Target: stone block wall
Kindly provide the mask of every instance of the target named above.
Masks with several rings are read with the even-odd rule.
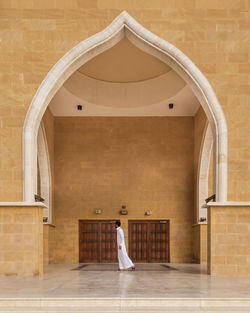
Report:
[[[196,263],[200,263],[200,225],[198,224],[192,226],[193,236],[193,262]]]
[[[43,224],[43,263],[45,264],[49,264],[54,262],[54,258],[55,240],[55,225],[49,224]]]
[[[248,81],[250,76],[249,55],[249,37],[250,29],[249,24],[250,4],[248,0],[226,1],[210,0],[190,0],[168,1],[156,0],[130,1],[104,0],[78,1],[17,0],[13,1],[1,1],[0,17],[1,21],[0,74],[1,88],[0,103],[0,133],[1,137],[0,146],[1,155],[0,164],[1,177],[0,186],[0,200],[5,201],[22,201],[22,133],[25,116],[34,95],[45,76],[56,62],[73,47],[83,40],[107,27],[115,17],[125,10],[140,23],[148,29],[177,47],[192,60],[207,78],[212,86],[225,114],[229,134],[229,172],[229,199],[236,201],[248,201],[250,197],[250,192],[248,187],[250,183],[249,169],[250,125],[249,121],[250,111],[250,97]]]
[[[55,262],[78,262],[78,219],[119,219],[121,206],[126,204],[129,214],[122,220],[126,237],[128,219],[170,219],[170,262],[192,262],[192,230],[194,185],[193,180],[193,163],[194,129],[192,117],[137,117],[105,118],[101,117],[63,118],[55,117],[55,211],[56,237]],[[98,216],[94,213],[96,209],[102,209],[102,214]],[[150,210],[154,213],[149,217],[145,217],[145,212]]]
[[[43,241],[42,210],[43,206],[26,206],[28,205],[17,206],[13,204],[13,206],[0,206],[0,274],[11,275],[37,275],[43,273]]]
[[[201,224],[200,227],[200,263],[202,264],[206,264],[207,262],[207,225],[205,224]]]
[[[193,262],[196,263],[203,264],[207,263],[207,225],[205,224],[195,224],[197,225],[193,225]]]
[[[245,277],[250,276],[250,205],[232,205],[230,206],[225,204],[225,206],[215,205],[211,204],[208,210],[208,270],[211,275],[216,276],[241,276]]]

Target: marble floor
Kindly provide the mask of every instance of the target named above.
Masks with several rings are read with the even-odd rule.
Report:
[[[0,276],[0,298],[19,298],[23,297],[27,298],[46,297],[60,298],[64,297],[77,298],[81,297],[86,298],[102,297],[106,298],[110,297],[115,298],[138,298],[142,297],[159,298],[250,298],[250,279],[240,279],[232,278],[212,277],[206,274],[206,270],[199,265],[195,264],[137,264],[137,270],[134,272],[118,272],[116,264],[96,264],[91,265],[77,264],[58,264],[45,266],[45,274],[41,277],[12,277]]]

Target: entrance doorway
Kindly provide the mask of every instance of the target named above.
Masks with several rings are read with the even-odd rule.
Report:
[[[152,263],[169,262],[169,220],[163,220],[161,221],[157,220],[130,220],[129,223],[129,254],[132,260],[135,262]]]
[[[79,263],[112,263],[117,262],[117,247],[116,236],[115,221],[111,220],[79,220]]]

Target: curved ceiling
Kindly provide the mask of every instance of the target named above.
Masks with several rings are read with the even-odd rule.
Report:
[[[116,98],[116,103],[114,100],[115,105],[110,106],[108,101],[106,104],[104,101],[95,101],[89,97],[80,96],[80,92],[78,95],[71,93],[69,89],[62,86],[51,102],[49,106],[53,115],[56,116],[194,116],[200,106],[200,104],[192,91],[188,85],[184,85],[184,87],[179,89],[177,92],[169,97],[160,99],[158,97],[158,102],[152,102],[153,98],[147,99],[147,95],[150,94],[151,89],[149,88],[148,93],[144,94],[144,100],[152,100],[147,102],[147,105],[133,106],[124,106],[124,100],[129,98],[121,96]],[[114,87],[114,83],[105,83],[110,85],[106,91],[102,89],[102,99],[111,99],[109,91]],[[174,103],[174,109],[169,109],[168,103]],[[77,107],[78,105],[82,105],[82,110],[78,112]],[[133,83],[132,89],[136,90],[136,85],[139,83]],[[137,97],[133,100],[135,105],[137,100],[141,99]],[[118,89],[114,94],[119,95]],[[129,104],[128,100],[127,104]]]
[[[120,42],[110,49],[98,55],[78,69],[78,71],[86,76],[99,80],[109,82],[118,82],[122,83],[127,82],[136,82],[151,79],[157,77],[170,71],[170,67],[155,57],[148,54],[138,48],[134,45],[126,38],[123,38]]]
[[[154,56],[144,52],[135,46],[126,38],[123,38],[118,44],[106,51],[98,55],[77,70],[63,85],[51,101],[50,106],[53,115],[58,116],[194,116],[199,108],[200,104],[191,89],[179,75],[167,65]],[[79,111],[76,109],[79,104],[83,106],[83,110]],[[174,108],[170,110],[168,104],[174,102]]]
[[[138,82],[122,83],[105,82],[91,78],[77,72],[72,75],[63,86],[72,94],[90,103],[103,106],[118,108],[122,107],[127,108],[140,107],[150,105],[171,97],[178,93],[187,84],[172,70],[167,73],[152,79]]]

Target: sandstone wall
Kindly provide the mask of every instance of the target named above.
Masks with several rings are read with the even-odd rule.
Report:
[[[121,217],[119,211],[122,205],[126,205],[129,213],[126,217],[122,218],[123,227],[127,236],[127,219],[144,219],[146,210],[150,210],[154,213],[147,219],[170,219],[170,262],[192,262],[192,233],[193,205],[193,160],[194,138],[194,119],[190,117],[178,117],[110,118],[94,117],[72,118],[55,118],[55,205],[56,243],[55,262],[78,262],[78,219],[117,219]],[[99,216],[94,213],[96,209],[101,209],[103,213]]]
[[[250,164],[250,125],[249,121],[250,111],[250,98],[249,79],[250,75],[249,54],[249,37],[250,3],[246,0],[210,0],[180,0],[172,1],[155,0],[133,1],[99,0],[83,1],[79,0],[63,1],[37,0],[19,0],[7,1],[3,0],[0,5],[1,44],[0,51],[0,80],[1,84],[0,103],[0,149],[1,153],[0,164],[0,200],[5,201],[15,201],[22,200],[22,128],[26,113],[33,97],[44,77],[56,62],[68,51],[78,43],[106,27],[122,10],[126,10],[145,27],[171,43],[181,50],[193,61],[209,80],[220,102],[227,120],[229,140],[229,189],[229,200],[249,200],[250,196],[249,186],[250,182],[249,168]]]

